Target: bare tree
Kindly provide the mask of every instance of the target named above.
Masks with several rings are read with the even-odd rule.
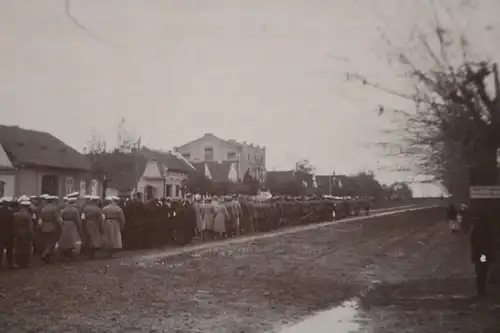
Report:
[[[416,54],[407,50],[398,50],[397,57],[398,63],[403,67],[405,75],[414,84],[411,92],[400,92],[377,83],[358,73],[347,73],[348,79],[360,82],[364,85],[412,101],[415,107],[415,112],[392,110],[397,120],[398,129],[389,131],[395,141],[380,143],[392,156],[412,157],[413,166],[408,169],[428,175],[430,181],[439,181],[453,194],[467,195],[466,187],[470,184],[492,184],[497,183],[496,150],[500,143],[500,88],[497,65],[485,59],[479,60],[472,60],[469,53],[469,44],[463,35],[453,33],[436,20],[432,36],[421,34],[418,37],[420,52]],[[427,59],[427,66],[417,65],[416,56]],[[456,64],[449,59],[455,58],[458,44],[461,58]],[[388,108],[380,105],[376,111],[382,115]],[[489,78],[493,84],[492,94],[487,90]],[[393,46],[387,38],[388,45]]]
[[[109,186],[113,180],[123,176],[123,173],[132,168],[136,174],[137,172],[136,168],[141,138],[137,138],[125,130],[125,119],[122,119],[118,126],[118,140],[117,145],[113,148],[108,148],[107,142],[94,131],[91,139],[88,143],[84,152],[89,156],[94,174],[100,181],[102,185],[102,196],[104,197]]]

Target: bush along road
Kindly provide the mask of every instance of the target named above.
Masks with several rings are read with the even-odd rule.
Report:
[[[442,293],[468,295],[473,287],[472,274],[463,238],[451,236],[443,219],[443,211],[437,207],[410,212],[358,219],[271,236],[248,238],[222,244],[217,243],[189,250],[123,257],[113,260],[101,260],[43,267],[0,275],[0,331],[5,332],[264,332],[279,331],[319,311],[331,308],[367,290],[361,302],[362,325],[385,332],[401,332],[401,325],[411,326],[398,316],[403,312],[412,324],[419,297],[444,289]],[[445,307],[445,302],[426,300],[424,305],[431,313],[437,307]],[[432,332],[448,332],[446,317]],[[488,311],[495,311],[493,305],[485,306],[483,321],[487,326]],[[476,325],[477,320],[471,316],[470,325]],[[456,303],[458,313],[465,307]]]

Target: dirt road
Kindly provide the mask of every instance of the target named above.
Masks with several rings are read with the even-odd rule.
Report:
[[[0,275],[0,331],[5,332],[263,332],[276,331],[318,310],[330,308],[370,287],[377,280],[390,285],[426,274],[418,272],[438,269],[441,261],[436,251],[442,251],[442,237],[449,237],[446,227],[438,218],[441,213],[420,211],[412,214],[388,215],[377,220],[363,219],[268,237],[236,241],[223,246],[207,247],[174,255],[162,254],[43,267]],[[385,297],[372,294],[371,299],[375,303]]]

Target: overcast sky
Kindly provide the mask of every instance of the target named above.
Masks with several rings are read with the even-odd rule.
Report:
[[[379,103],[401,108],[412,108],[409,103],[345,80],[345,71],[365,73],[374,80],[403,91],[408,88],[402,80],[396,80],[397,68],[385,61],[389,47],[380,37],[383,30],[399,45],[404,42],[417,21],[421,26],[434,18],[427,1],[396,0],[71,0],[71,12],[88,31],[83,31],[66,16],[64,0],[0,0],[0,107],[1,123],[50,132],[81,151],[94,130],[111,142],[116,141],[116,128],[121,117],[125,117],[129,126],[141,137],[144,145],[168,150],[209,132],[222,138],[251,142],[267,146],[267,170],[292,168],[297,159],[308,158],[320,173],[353,173],[395,163],[367,144],[381,141],[381,132],[390,121],[390,116],[379,117],[373,111]],[[480,0],[481,7],[456,10],[459,14],[446,23],[463,30],[494,59],[498,54],[498,34],[494,26],[486,28],[500,11],[500,0]],[[382,182],[390,182],[402,176],[380,171],[376,174]]]

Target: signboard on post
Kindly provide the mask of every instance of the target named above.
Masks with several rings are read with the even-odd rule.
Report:
[[[500,199],[500,186],[470,186],[470,198],[473,199]]]

